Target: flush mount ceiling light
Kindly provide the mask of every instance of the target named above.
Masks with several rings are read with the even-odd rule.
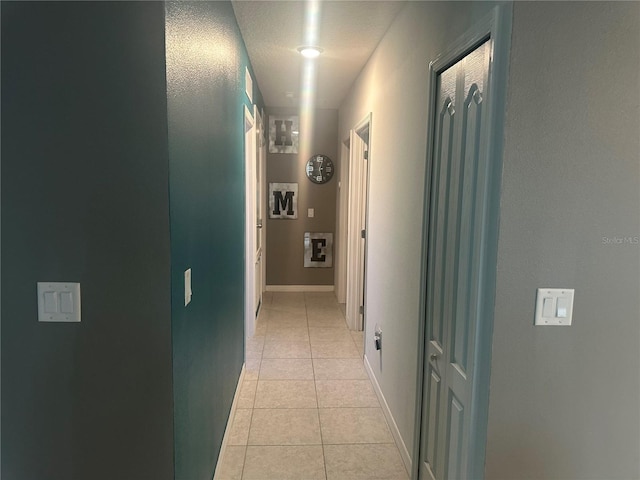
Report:
[[[317,58],[323,51],[323,49],[319,47],[313,46],[301,46],[297,48],[297,50],[300,54],[306,58]]]

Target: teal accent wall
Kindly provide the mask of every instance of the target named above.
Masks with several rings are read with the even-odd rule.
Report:
[[[166,46],[170,173],[171,263],[173,362],[175,427],[175,480],[211,479],[213,475],[244,358],[244,105],[249,103],[244,91],[244,74],[248,59],[230,2],[168,2],[166,6]],[[184,306],[184,270],[192,268],[192,302]]]
[[[1,2],[2,134],[2,370],[1,374],[2,478],[8,480],[169,480],[173,478],[173,403],[171,371],[170,258],[166,92],[163,3],[153,2]],[[82,322],[74,324],[38,324],[36,286],[37,281],[68,281],[81,282]]]

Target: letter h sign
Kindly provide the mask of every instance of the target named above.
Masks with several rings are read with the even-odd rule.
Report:
[[[299,117],[294,115],[288,116],[279,116],[269,115],[269,153],[275,153],[294,154],[298,153],[299,135]]]
[[[269,183],[269,218],[274,219],[297,219],[297,207],[298,185],[297,183]]]

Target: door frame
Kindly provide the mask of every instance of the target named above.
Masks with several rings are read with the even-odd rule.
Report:
[[[486,228],[482,249],[480,317],[486,320],[477,326],[475,338],[474,375],[472,384],[471,419],[469,441],[467,445],[468,463],[465,478],[483,479],[484,475],[488,414],[494,308],[495,300],[500,194],[502,166],[504,119],[512,20],[512,3],[496,6],[459,39],[448,46],[445,52],[429,63],[429,97],[427,155],[423,220],[418,359],[415,421],[412,469],[412,479],[418,479],[420,464],[421,429],[423,422],[423,408],[427,399],[423,398],[426,343],[428,339],[426,294],[428,267],[430,212],[434,137],[433,120],[436,114],[437,75],[450,67],[488,39],[492,39],[489,82],[489,96],[487,100],[489,136],[484,147],[490,160],[487,171],[485,215],[483,222]]]
[[[255,184],[256,150],[255,120],[252,113],[246,105],[244,105],[244,139],[245,169],[245,338],[252,337],[255,331],[255,274],[256,220],[255,216],[256,204],[254,184]]]
[[[258,205],[259,215],[257,213],[255,227],[260,229],[256,234],[256,248],[259,240],[260,247],[259,252],[256,251],[260,264],[260,278],[255,278],[254,283],[257,287],[259,292],[254,291],[254,296],[259,299],[255,307],[257,316],[262,304],[265,287],[266,270],[265,265],[266,222],[264,217],[266,212],[265,203],[265,175],[266,171],[265,164],[265,153],[266,143],[264,140],[264,126],[263,115],[256,105],[254,105],[254,114],[255,148],[255,159],[254,172],[258,172],[254,180],[255,184],[258,188],[254,192],[254,206]]]
[[[348,203],[349,181],[350,143],[350,139],[348,136],[344,141],[340,142],[340,157],[336,214],[337,221],[336,228],[335,258],[336,264],[334,279],[335,293],[339,304],[346,304],[347,255],[348,233]]]
[[[367,160],[357,158],[353,143],[350,141],[349,148],[349,182],[347,196],[348,200],[346,260],[346,319],[350,330],[361,331],[365,330],[366,294],[366,277],[365,273],[367,261],[367,242],[365,237],[364,250],[364,257],[361,264],[359,250],[361,224],[365,224],[365,233],[368,227],[370,174],[372,127],[372,116],[370,112],[350,130],[350,139],[355,135],[359,136],[363,132],[368,131],[367,149],[368,153]],[[363,171],[366,162],[365,191],[364,199],[359,183],[363,176]],[[358,299],[361,293],[364,299],[363,304],[362,323],[360,323],[360,315],[357,311],[360,303]],[[361,201],[364,201],[364,208],[361,210]]]

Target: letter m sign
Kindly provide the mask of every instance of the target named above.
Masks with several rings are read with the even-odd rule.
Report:
[[[274,219],[297,219],[297,207],[298,185],[297,183],[269,183],[269,218]]]

